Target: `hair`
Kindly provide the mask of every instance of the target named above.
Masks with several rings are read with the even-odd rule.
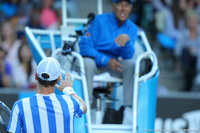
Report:
[[[57,79],[55,80],[49,81],[43,80],[37,76],[38,80],[38,83],[43,86],[46,87],[52,86],[51,87],[55,86]],[[43,72],[42,77],[44,77],[44,79],[46,79],[50,76],[46,73],[44,73]]]
[[[199,19],[198,15],[195,11],[194,9],[188,9],[185,14],[185,21],[187,28],[189,28],[188,21],[192,15],[193,16],[197,18],[196,19],[198,23],[197,24],[199,23]],[[194,25],[192,26],[196,26],[198,25]]]
[[[179,26],[179,20],[182,18],[184,18],[184,11],[181,10],[179,6],[179,4],[180,0],[173,0],[173,4],[171,8],[173,14],[174,24],[175,28],[178,28]]]
[[[16,30],[13,23],[11,21],[7,20],[6,20],[2,22],[0,26],[0,34],[1,40],[0,38],[1,41],[5,41],[5,38],[3,36],[3,28],[6,24],[10,26],[10,27],[13,31],[12,32],[12,37],[10,38],[12,41],[13,44],[16,39]]]
[[[198,16],[198,15],[194,9],[188,9],[185,14],[185,19],[187,19],[191,16],[193,15],[194,16],[198,19],[199,19]]]
[[[23,41],[21,45],[18,50],[18,58],[21,64],[23,61],[23,60],[21,56],[21,51],[23,47],[27,45],[28,47],[27,41]],[[27,75],[27,79],[28,81],[31,75],[32,69],[33,69],[32,66],[32,60],[33,59],[29,60],[28,65]]]

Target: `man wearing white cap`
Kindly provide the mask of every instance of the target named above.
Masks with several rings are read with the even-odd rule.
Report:
[[[80,54],[84,57],[84,61],[86,74],[87,83],[90,99],[92,99],[93,83],[93,75],[98,74],[105,72],[109,72],[111,76],[122,78],[123,80],[123,87],[124,95],[123,93],[125,109],[124,114],[123,124],[132,124],[132,106],[133,92],[134,72],[135,64],[134,55],[135,51],[134,46],[137,35],[138,27],[132,22],[127,19],[132,10],[132,6],[133,2],[132,0],[113,0],[112,8],[114,12],[110,13],[105,13],[100,15],[96,15],[87,32],[81,38],[79,43],[80,45]]]
[[[82,99],[74,92],[73,88],[73,78],[70,82],[70,75],[68,74],[65,75],[65,81],[60,73],[60,66],[59,62],[55,59],[51,57],[47,57],[41,61],[38,65],[37,69],[37,73],[35,74],[35,78],[38,82],[37,90],[37,94],[31,97],[18,100],[14,105],[12,111],[7,131],[13,133],[21,133],[22,130],[25,133],[50,133],[48,132],[57,133],[73,133],[74,129],[73,124],[74,116],[79,117],[83,116],[81,115],[87,112],[87,107]],[[63,91],[64,95],[55,95],[55,85],[62,93]],[[60,81],[60,85],[56,84]]]

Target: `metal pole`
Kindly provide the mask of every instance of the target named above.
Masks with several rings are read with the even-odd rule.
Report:
[[[62,25],[65,26],[67,25],[67,0],[62,0]]]
[[[97,0],[97,12],[98,14],[102,14],[103,12],[103,1],[101,0]]]

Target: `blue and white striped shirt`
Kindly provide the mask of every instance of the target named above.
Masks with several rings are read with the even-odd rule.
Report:
[[[24,133],[73,133],[74,131],[73,126],[74,128],[74,117],[81,117],[83,113],[83,108],[79,101],[72,97],[73,96],[61,95],[55,95],[55,93],[48,95],[35,94],[37,95],[27,98],[26,98],[19,100],[14,104],[11,115],[7,131],[14,133],[21,133],[22,130],[23,132]]]

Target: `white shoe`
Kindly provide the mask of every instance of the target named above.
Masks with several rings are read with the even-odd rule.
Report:
[[[123,114],[123,119],[122,124],[127,125],[131,125],[133,123],[133,119],[132,108],[130,107],[125,107]]]

